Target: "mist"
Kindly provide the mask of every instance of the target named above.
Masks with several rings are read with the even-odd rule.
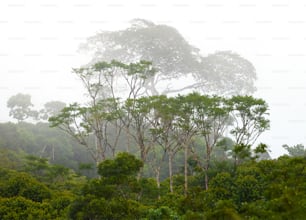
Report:
[[[34,105],[38,108],[48,101],[57,100],[68,103],[85,101],[84,92],[81,83],[72,72],[72,68],[77,68],[85,64],[90,60],[90,56],[79,51],[80,44],[85,42],[87,38],[101,31],[112,31],[127,28],[132,19],[139,18],[174,27],[192,45],[200,49],[203,56],[219,51],[233,51],[250,61],[254,65],[257,75],[255,97],[263,98],[269,105],[270,111],[271,128],[261,136],[259,141],[266,143],[270,148],[272,157],[281,156],[285,151],[281,146],[285,144],[292,145],[301,143],[305,145],[306,115],[305,117],[306,104],[305,97],[306,87],[305,40],[306,42],[305,13],[306,4],[302,1],[280,1],[260,2],[253,0],[246,3],[242,1],[229,2],[225,1],[153,1],[144,3],[140,1],[127,2],[123,1],[83,1],[33,1],[25,3],[24,1],[0,1],[0,25],[1,29],[0,42],[0,67],[1,71],[0,90],[0,123],[12,120],[9,116],[6,102],[13,95],[20,93],[30,94]]]

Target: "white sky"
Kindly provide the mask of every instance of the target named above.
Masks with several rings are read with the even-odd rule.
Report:
[[[282,144],[306,144],[306,12],[306,2],[302,0],[273,0],[269,1],[247,0],[235,1],[217,0],[145,1],[106,0],[102,1],[84,0],[34,0],[28,1],[0,0],[0,123],[9,120],[6,102],[9,97],[20,92],[30,94],[33,102],[37,107],[48,101],[55,100],[70,102],[81,100],[83,92],[80,84],[71,72],[71,68],[78,67],[86,62],[85,57],[77,53],[78,45],[88,37],[102,30],[114,30],[127,27],[129,21],[135,18],[147,19],[157,23],[167,24],[174,27],[192,44],[200,49],[204,55],[219,50],[231,50],[238,53],[253,63],[257,71],[258,76],[257,85],[258,91],[254,96],[263,98],[269,103],[270,109],[271,129],[260,137],[260,141],[269,144],[273,157],[283,154]]]

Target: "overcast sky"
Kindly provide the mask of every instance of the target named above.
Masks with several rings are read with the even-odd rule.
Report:
[[[193,45],[199,48],[204,55],[220,50],[231,50],[239,54],[253,63],[257,71],[258,79],[256,83],[258,90],[255,95],[266,100],[270,107],[271,130],[261,136],[260,141],[269,144],[273,158],[282,155],[285,151],[281,148],[282,144],[292,145],[306,142],[306,2],[302,0],[281,1],[277,0],[270,1],[244,0],[239,1],[217,0],[206,1],[202,0],[165,1],[157,0],[152,1],[114,0],[110,1],[72,0],[34,0],[28,1],[0,0],[0,123],[9,120],[6,102],[9,97],[20,92],[30,94],[33,102],[37,107],[48,101],[55,100],[60,100],[68,103],[82,99],[83,92],[80,83],[71,72],[72,67],[78,67],[86,62],[86,57],[77,52],[78,46],[88,37],[102,30],[115,30],[127,27],[129,21],[135,18],[141,18],[150,20],[158,24],[166,24],[174,27]]]

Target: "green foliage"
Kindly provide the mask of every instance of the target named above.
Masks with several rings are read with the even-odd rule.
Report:
[[[270,125],[270,121],[265,117],[270,114],[268,112],[268,104],[262,99],[257,99],[251,96],[234,96],[227,100],[229,108],[231,112],[231,116],[233,117],[233,127],[231,130],[231,134],[234,135],[236,144],[238,145],[243,144],[246,146],[251,145],[256,141],[260,134],[269,129]]]
[[[67,219],[70,206],[75,199],[77,197],[70,191],[66,191],[62,190],[58,192],[54,192],[53,196],[49,203],[52,208],[52,213],[56,216],[60,216]]]
[[[28,155],[27,157],[26,155],[26,165],[24,169],[27,173],[28,172],[37,177],[42,177],[46,176],[48,171],[49,165],[48,160],[45,158],[40,158],[32,155]]]
[[[181,219],[177,213],[168,207],[166,206],[162,206],[156,209],[149,209],[147,216],[147,219],[150,220],[177,220]]]
[[[139,201],[140,201],[144,204],[149,205],[153,205],[156,201],[156,197],[157,199],[161,191],[161,189],[157,187],[156,181],[154,179],[150,178],[141,178],[138,183],[139,185],[140,191],[138,194],[140,198]]]
[[[137,219],[141,217],[145,211],[142,204],[135,200],[140,200],[144,202],[152,202],[157,196],[156,186],[152,186],[155,182],[143,179],[137,180],[136,176],[143,164],[143,163],[134,156],[128,153],[122,152],[117,155],[113,160],[108,159],[102,162],[98,165],[98,171],[102,178],[91,180],[82,188],[80,196],[72,203],[69,214],[72,219]]]
[[[68,190],[63,188],[53,187],[57,189],[52,189],[45,184],[39,181],[29,174],[1,168],[0,171],[0,219],[67,219],[68,209],[70,205],[76,196],[74,194],[72,186]]]
[[[186,214],[182,217],[182,219],[187,220],[201,220],[199,219],[203,220],[205,219],[205,215],[203,213],[199,212],[193,212],[189,210],[188,210]]]
[[[171,207],[171,209],[177,212],[179,212],[182,204],[182,201],[184,201],[184,196],[182,194],[172,193],[168,193],[161,195],[161,198],[157,201],[156,205],[159,207],[165,206],[170,207]]]
[[[264,157],[268,157],[269,158],[268,150],[268,146],[265,144],[261,143],[257,145],[255,149],[253,149],[252,150],[251,145],[248,145],[241,143],[233,146],[233,148],[230,154],[234,159],[234,163],[235,167],[240,164],[244,162],[255,160],[267,159]]]
[[[47,123],[38,123],[34,124],[22,122],[17,124],[9,123],[0,123],[0,155],[2,155],[0,164],[3,163],[3,167],[12,168],[20,170],[24,170],[25,164],[32,161],[25,159],[28,154],[41,158],[47,158],[49,164],[58,164],[73,169],[77,172],[78,170],[78,163],[94,163],[84,148],[73,140],[67,135],[58,129],[50,128]]]
[[[21,169],[24,164],[24,155],[13,150],[8,149],[4,148],[2,150],[0,146],[0,159],[1,157],[0,163],[0,167],[2,168],[13,169],[17,170]]]
[[[25,166],[22,170],[27,172],[34,176],[34,177],[48,185],[50,187],[55,189],[58,188],[73,188],[73,185],[78,185],[72,182],[76,181],[82,183],[82,178],[78,178],[74,172],[68,168],[65,167],[61,165],[55,164],[56,165],[51,164],[44,158],[40,158],[32,155],[28,155],[27,157],[26,155],[26,162]]]
[[[104,137],[99,139],[105,148],[113,151],[113,159],[104,158],[97,167],[93,167],[93,160],[86,160],[82,148],[55,129],[50,129],[46,123],[31,124],[22,122],[15,124],[10,123],[0,124],[0,153],[2,157],[1,166],[16,169],[16,171],[0,168],[0,219],[222,219],[303,219],[306,212],[306,160],[302,153],[305,148],[301,145],[286,148],[291,156],[284,156],[274,160],[258,160],[261,154],[267,151],[266,144],[260,144],[254,149],[250,143],[269,127],[269,121],[266,117],[268,108],[264,100],[238,96],[227,99],[215,96],[204,96],[194,93],[188,95],[175,97],[157,96],[128,99],[124,104],[115,99],[97,99],[94,106],[89,107],[76,104],[64,108],[54,122],[71,126],[71,131],[78,138],[87,138],[87,144],[93,146],[95,142],[93,135],[97,130],[107,128],[109,132],[125,127],[134,139],[129,143],[133,148],[133,152],[138,153],[136,145],[141,145],[140,149],[141,160],[126,152],[116,154],[109,141],[109,133],[99,133]],[[152,63],[144,61],[138,64],[129,65],[114,61],[110,63],[98,63],[90,67],[97,71],[103,71],[112,68],[123,68],[129,76],[144,77],[144,70]],[[75,166],[78,171],[87,170],[98,171],[99,178],[86,179],[63,165]],[[220,125],[232,129],[235,140],[223,137]],[[78,73],[91,78],[95,72],[89,72],[85,69],[78,69]],[[173,170],[172,179],[167,178],[166,170],[173,164]],[[188,163],[189,173],[182,173],[183,161]],[[75,115],[78,119],[87,118],[79,124],[72,125]],[[99,88],[99,84],[92,84],[92,92]],[[123,123],[119,126],[113,125],[108,128],[110,122]],[[146,165],[143,171],[148,178],[143,178],[139,173]],[[172,180],[173,193],[167,193],[171,185]],[[231,150],[233,158],[228,157],[228,150]],[[208,184],[208,189],[203,187],[205,180]],[[63,164],[54,164],[63,160]],[[151,179],[154,173],[156,180]],[[189,188],[184,187],[187,181]],[[166,158],[171,162],[166,164]],[[76,132],[78,128],[81,133]]]
[[[130,118],[122,110],[120,104],[120,98],[122,94],[119,89],[126,88],[127,99],[132,98],[134,99],[144,92],[143,88],[147,78],[155,74],[156,70],[152,66],[151,62],[145,61],[141,61],[134,63],[127,64],[114,60],[110,62],[99,62],[83,67],[74,70],[74,72],[80,79],[83,85],[86,90],[86,94],[89,99],[88,105],[83,105],[78,103],[74,103],[62,109],[60,113],[55,116],[49,118],[50,126],[59,128],[75,139],[80,144],[84,146],[90,154],[93,160],[98,163],[106,159],[106,154],[107,150],[111,150],[114,157],[120,135],[124,125],[128,127]],[[93,143],[92,139],[96,140]]]
[[[225,220],[223,219],[232,220],[242,220],[242,218],[241,218],[236,210],[235,205],[229,200],[219,200],[216,205],[215,209],[213,209],[210,213],[209,211],[207,215],[206,213],[206,219],[209,220]]]
[[[133,155],[129,154],[125,152],[120,152],[122,153],[118,153],[118,154],[114,160],[109,159],[102,162],[98,165],[98,172],[102,177],[109,178],[113,178],[114,181],[116,181],[120,182],[120,179],[124,178],[128,176],[135,176],[140,169],[143,165],[143,162],[139,160]]]
[[[304,157],[294,157],[284,156],[275,160],[251,161],[240,164],[234,172],[216,172],[211,178],[208,190],[204,190],[196,179],[190,177],[190,188],[186,197],[183,193],[182,187],[183,183],[182,176],[175,176],[174,185],[177,193],[161,193],[157,188],[153,179],[144,178],[136,179],[136,175],[143,163],[128,153],[120,153],[114,160],[105,160],[99,168],[103,177],[90,180],[83,186],[79,184],[75,188],[49,187],[26,173],[4,169],[0,169],[0,219],[236,219],[303,219],[306,208],[306,193],[305,188],[306,161]],[[36,167],[42,163],[44,168],[45,160],[38,161],[39,158],[31,157],[34,163],[38,163]],[[71,179],[62,179],[63,183],[71,181]],[[160,184],[167,186],[167,179]],[[60,166],[59,170],[55,169],[55,173],[62,171]],[[115,171],[117,166],[121,172]]]
[[[100,163],[98,167],[98,172],[102,177],[99,179],[95,179],[91,180],[88,184],[84,186],[83,190],[83,194],[86,195],[88,194],[109,199],[116,197],[136,199],[139,192],[140,194],[141,187],[140,183],[136,179],[136,175],[139,171],[143,163],[132,155],[123,152],[118,154],[115,159],[111,160],[106,160]]]
[[[41,202],[46,199],[50,199],[51,197],[51,192],[47,187],[45,184],[39,182],[31,176],[29,174],[1,169],[1,181],[0,196],[5,197],[10,197],[21,196],[30,200],[37,202]]]
[[[239,176],[236,178],[235,185],[235,190],[236,190],[234,199],[235,199],[239,200],[235,203],[240,204],[241,204],[255,201],[260,199],[264,196],[262,196],[263,192],[263,188],[261,184],[256,178],[256,177],[249,175],[245,176]]]
[[[49,204],[47,203],[40,203],[29,200],[23,197],[17,196],[19,197],[3,198],[0,197],[0,219],[5,220],[14,220],[27,219],[31,220],[40,219],[55,219],[56,217],[57,216],[52,216],[51,208]]]
[[[228,200],[232,198],[233,196],[233,189],[235,189],[234,180],[234,179],[231,175],[231,174],[224,172],[220,172],[222,173],[218,173],[211,181],[210,184],[210,188],[209,193],[210,193],[214,196],[214,200]]]
[[[139,203],[135,201],[131,200],[127,200],[117,199],[106,200],[103,198],[95,198],[87,196],[82,198],[81,197],[72,203],[69,214],[70,219],[74,219],[78,220],[89,219],[96,220],[103,219],[107,220],[120,219],[127,219],[131,220],[136,219],[140,219],[144,217],[145,211],[145,207]]]

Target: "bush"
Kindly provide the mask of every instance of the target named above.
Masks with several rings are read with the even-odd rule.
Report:
[[[51,208],[49,204],[47,203],[41,203],[35,202],[25,198],[18,196],[19,197],[4,198],[0,198],[0,219],[3,220],[10,220],[31,219],[55,219],[55,216],[51,216],[50,212]]]

